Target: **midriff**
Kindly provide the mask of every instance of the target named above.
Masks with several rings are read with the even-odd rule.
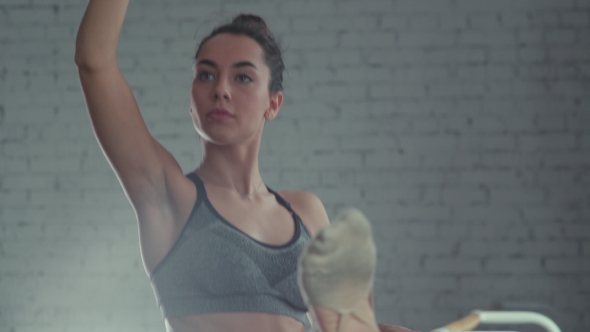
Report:
[[[245,312],[238,312],[236,313],[214,313],[194,315],[178,317],[171,317],[166,319],[166,325],[168,332],[214,332],[218,331],[225,332],[305,332],[305,327],[300,321],[288,316],[267,313]]]

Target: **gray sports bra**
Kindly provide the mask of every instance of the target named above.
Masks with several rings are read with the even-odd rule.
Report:
[[[173,247],[152,273],[150,278],[158,304],[164,317],[169,317],[220,312],[263,312],[290,316],[302,322],[309,331],[310,323],[306,314],[307,308],[302,298],[297,282],[297,260],[310,239],[310,235],[300,218],[280,195],[267,187],[269,191],[275,195],[278,202],[290,212],[295,223],[295,235],[288,243],[278,246],[269,245],[256,241],[225,220],[214,208],[208,198],[202,181],[194,172],[187,175],[197,186],[197,200],[185,226]]]

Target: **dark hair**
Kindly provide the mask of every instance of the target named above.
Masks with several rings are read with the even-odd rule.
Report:
[[[209,40],[216,35],[222,33],[228,33],[245,35],[256,41],[264,51],[265,61],[270,70],[269,92],[272,94],[279,91],[283,91],[282,83],[283,79],[283,72],[285,68],[282,58],[281,50],[267,25],[261,17],[249,14],[240,14],[233,18],[232,22],[228,24],[222,25],[216,28],[207,36],[199,44],[194,58],[196,59],[202,46]]]

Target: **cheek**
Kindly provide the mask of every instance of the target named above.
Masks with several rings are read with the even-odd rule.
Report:
[[[195,104],[203,103],[206,100],[207,96],[207,91],[206,86],[193,84],[192,88],[191,89],[191,96]]]
[[[265,107],[268,105],[269,99],[269,95],[267,89],[266,91],[264,87],[257,86],[256,88],[249,89],[249,91],[245,91],[252,104],[256,104],[259,107]]]

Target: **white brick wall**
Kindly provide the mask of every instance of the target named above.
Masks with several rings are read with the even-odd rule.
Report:
[[[513,309],[535,309],[553,317],[565,332],[590,330],[590,32],[590,0],[483,0],[213,1],[153,0],[131,2],[120,43],[119,60],[152,134],[176,156],[185,172],[195,167],[200,153],[188,112],[191,57],[197,41],[221,17],[244,11],[263,15],[286,49],[285,104],[277,120],[267,125],[260,157],[262,173],[270,187],[310,190],[321,197],[332,217],[344,206],[353,205],[363,209],[372,220],[379,251],[379,265],[375,289],[378,321],[404,325],[425,331],[495,302]],[[87,0],[0,0],[0,331],[163,331],[163,324],[140,259],[135,215],[93,136],[73,61],[75,37]]]

